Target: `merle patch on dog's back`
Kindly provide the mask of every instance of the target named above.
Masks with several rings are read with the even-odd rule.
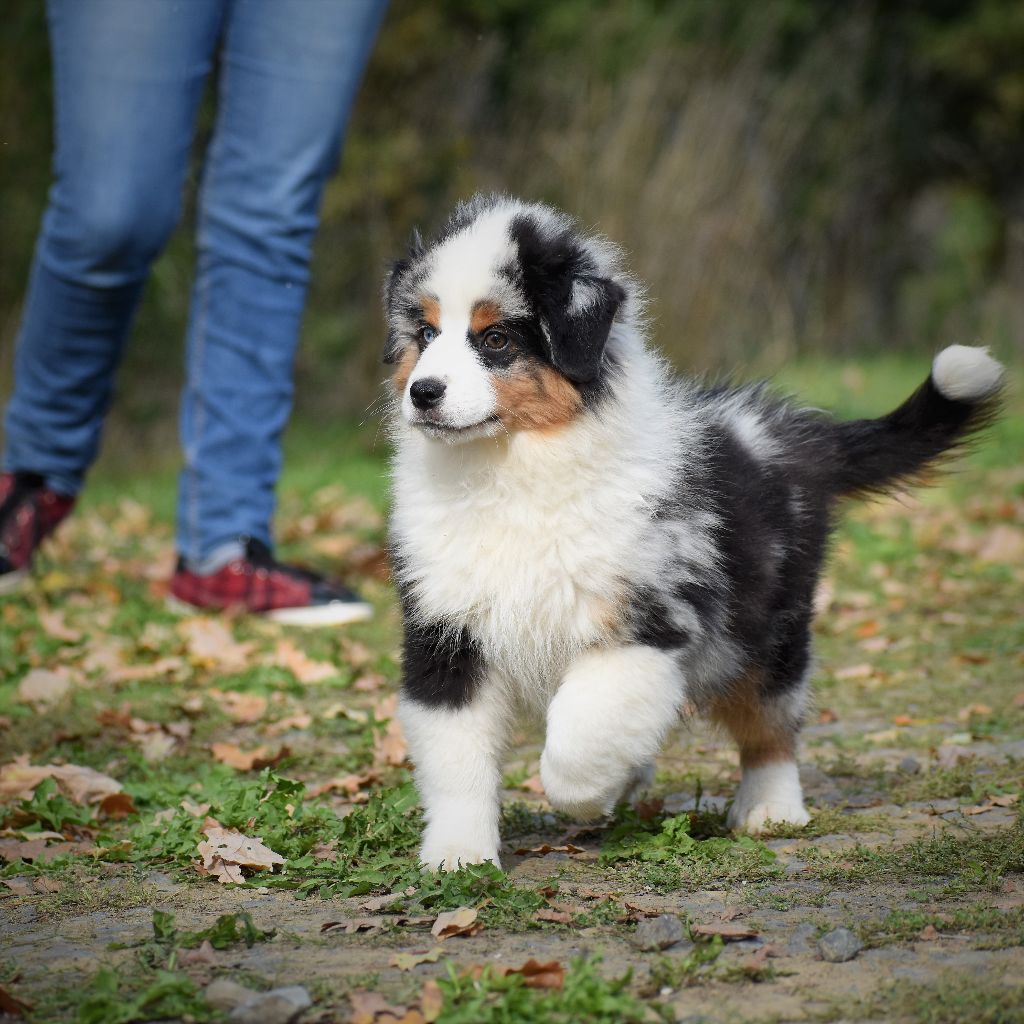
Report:
[[[761,386],[707,388],[674,378],[645,342],[638,288],[615,248],[549,207],[490,195],[460,206],[442,232],[394,265],[384,292],[388,331],[385,359],[395,364],[393,549],[405,624],[402,713],[427,817],[422,859],[435,868],[499,858],[498,809],[502,750],[519,713],[543,717],[547,731],[540,775],[553,806],[582,818],[604,815],[642,780],[683,707],[692,708],[729,730],[739,746],[743,777],[729,816],[733,826],[757,832],[769,821],[807,822],[794,758],[808,687],[813,600],[832,524],[843,499],[913,482],[985,425],[996,412],[1001,368],[984,350],[953,346],[937,356],[929,379],[901,406],[884,418],[843,423],[773,396]]]

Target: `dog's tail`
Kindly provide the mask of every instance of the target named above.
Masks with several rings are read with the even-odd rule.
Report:
[[[843,496],[884,492],[905,483],[921,480],[934,465],[968,444],[973,435],[990,424],[997,416],[1004,369],[984,348],[953,345],[936,355],[929,378],[897,409],[878,419],[852,421],[835,424],[839,457],[833,475],[835,494]]]

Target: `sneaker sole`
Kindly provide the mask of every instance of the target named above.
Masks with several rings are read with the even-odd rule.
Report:
[[[12,594],[22,589],[26,583],[30,575],[27,569],[16,570],[0,575],[0,596]]]
[[[285,625],[304,627],[325,627],[367,621],[373,617],[373,607],[365,602],[334,602],[326,605],[277,609],[266,612],[250,613],[259,617]],[[168,595],[165,606],[168,610],[178,615],[192,615],[202,613],[216,613],[222,609],[206,608],[183,601],[173,595]]]

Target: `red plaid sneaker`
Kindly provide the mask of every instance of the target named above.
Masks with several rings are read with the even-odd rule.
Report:
[[[241,608],[285,624],[303,626],[327,626],[363,621],[372,617],[372,608],[355,593],[339,584],[307,570],[277,562],[265,544],[253,538],[242,538],[245,553],[212,573],[201,575],[189,570],[180,558],[171,583],[171,606],[180,611],[200,609],[223,610],[231,608]]]
[[[27,577],[34,553],[41,543],[70,512],[75,502],[75,497],[57,493],[47,488],[40,474],[28,472],[0,473],[0,594],[15,591]]]

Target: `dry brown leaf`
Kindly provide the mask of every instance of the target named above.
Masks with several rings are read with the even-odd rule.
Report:
[[[379,702],[374,709],[374,717],[379,721],[386,721],[387,723],[383,732],[376,735],[374,742],[374,765],[383,765],[398,766],[404,763],[407,753],[407,744],[397,714],[397,694],[391,694]]]
[[[394,1019],[398,1019],[398,1014],[405,1014],[405,1007],[395,1007],[388,1003],[379,993],[356,990],[348,994],[352,1012],[349,1024],[374,1024],[380,1014],[388,1014]]]
[[[211,689],[206,692],[218,705],[225,714],[236,722],[251,724],[259,721],[265,716],[268,706],[267,698],[257,694],[248,694],[237,691],[222,691],[218,689]]]
[[[179,656],[168,656],[157,659],[150,663],[141,663],[126,665],[113,669],[109,673],[109,680],[114,683],[129,682],[137,682],[166,677],[177,678],[186,668],[186,662]]]
[[[25,755],[0,768],[0,798],[29,799],[40,782],[47,778],[53,778],[63,794],[75,802],[82,804],[97,803],[108,795],[122,791],[121,783],[88,767],[73,765],[52,765],[30,766]]]
[[[103,797],[99,804],[99,813],[105,817],[112,819],[122,819],[138,812],[130,796],[123,792],[116,792]]]
[[[72,682],[70,675],[65,671],[56,671],[40,668],[36,668],[29,671],[18,684],[17,699],[22,703],[30,704],[38,710],[45,710],[57,704],[70,690]]]
[[[562,924],[569,924],[573,921],[574,915],[570,912],[556,909],[549,907],[544,907],[535,912],[534,917],[536,920],[545,921]]]
[[[177,745],[176,738],[166,733],[160,731],[149,733],[135,737],[141,751],[144,760],[148,763],[157,763],[165,759],[173,752]]]
[[[239,671],[249,666],[254,644],[250,642],[237,642],[228,626],[222,621],[214,618],[194,617],[178,622],[177,631],[184,641],[190,657],[195,661],[230,671]]]
[[[503,974],[519,974],[524,977],[524,987],[539,989],[552,989],[561,990],[564,984],[565,970],[556,960],[544,963],[531,959],[518,968],[508,968],[503,970]]]
[[[277,645],[270,662],[291,671],[299,682],[310,684],[320,682],[339,675],[337,667],[329,663],[316,661],[290,641],[282,639]]]
[[[455,910],[439,914],[431,929],[431,933],[438,938],[443,939],[453,936],[474,936],[484,929],[483,923],[477,920],[478,912],[475,908],[462,907]]]
[[[215,742],[210,746],[211,753],[215,759],[229,766],[241,771],[256,770],[274,766],[290,754],[289,747],[282,747],[275,753],[271,755],[269,746],[262,745],[250,751],[245,751],[234,744],[223,742]]]
[[[586,852],[583,849],[570,843],[557,846],[553,846],[547,843],[530,848],[519,848],[514,851],[515,855],[519,856],[538,855],[544,855],[553,852],[557,852],[571,854],[578,854]]]
[[[873,666],[867,663],[863,663],[836,670],[833,674],[836,680],[845,680],[869,678],[873,673]]]
[[[22,1017],[26,1016],[32,1009],[32,1004],[26,1002],[16,997],[5,988],[4,986],[0,985],[0,1014]]]
[[[54,879],[43,876],[39,876],[33,880],[33,888],[36,893],[45,894],[55,893],[62,889],[62,884]]]
[[[898,714],[893,717],[892,721],[895,726],[907,727],[913,725],[914,720],[909,714]]]
[[[934,941],[940,938],[941,936],[938,930],[932,925],[928,923],[917,936],[920,941]]]
[[[293,730],[305,730],[312,724],[313,718],[309,713],[298,713],[278,720],[265,726],[262,733],[269,737],[275,737],[285,732]]]
[[[521,790],[539,796],[544,796],[545,792],[539,774],[534,774],[523,781],[518,787]]]
[[[63,612],[56,610],[40,610],[37,614],[44,631],[50,636],[66,643],[74,644],[79,642],[83,635],[81,631],[68,626]]]
[[[221,883],[244,881],[241,868],[272,871],[275,864],[285,864],[285,858],[265,846],[260,837],[249,837],[233,829],[225,829],[219,826],[203,827],[207,839],[198,843],[198,851],[202,858],[202,872],[216,876]]]
[[[992,714],[993,710],[991,706],[981,703],[973,703],[960,709],[957,714],[958,720],[964,722],[969,721],[972,716],[988,716]]]
[[[829,708],[821,708],[818,714],[818,722],[821,724],[830,724],[835,722],[838,720],[838,716],[835,711]]]
[[[420,995],[420,1009],[426,1024],[431,1024],[439,1018],[443,1008],[444,997],[438,983],[435,979],[431,978],[426,980]]]
[[[217,954],[209,940],[203,940],[202,944],[197,949],[178,949],[176,955],[178,964],[184,966],[190,965],[195,966],[210,966],[216,963],[218,959]]]
[[[745,925],[732,922],[713,922],[708,924],[697,925],[692,928],[694,934],[711,937],[719,936],[725,941],[735,941],[755,937],[758,933],[756,929]]]

